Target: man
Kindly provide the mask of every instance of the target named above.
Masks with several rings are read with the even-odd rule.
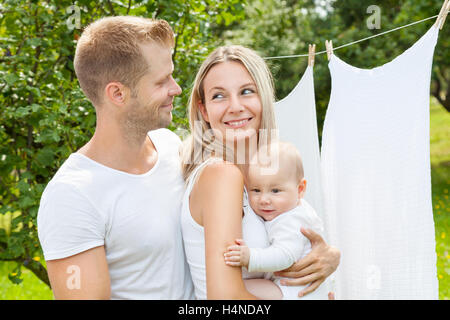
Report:
[[[170,124],[173,98],[182,91],[172,77],[173,65],[171,54],[174,43],[173,32],[166,21],[132,17],[108,17],[97,21],[87,27],[78,41],[74,63],[76,73],[82,90],[95,107],[97,118],[96,130],[90,141],[67,159],[49,183],[42,196],[38,217],[39,238],[43,249],[52,288],[56,299],[194,299],[193,287],[184,253],[179,217],[184,184],[181,174],[178,152],[181,142],[175,134],[165,128]],[[332,252],[322,241],[320,250]],[[328,276],[337,266],[336,262],[329,271],[324,277]],[[335,252],[326,256],[337,256]]]
[[[42,197],[38,217],[38,229],[55,298],[122,299],[188,299],[193,297],[192,285],[188,269],[185,264],[180,227],[178,219],[183,188],[183,181],[177,169],[180,140],[171,131],[164,129],[148,132],[154,129],[166,127],[170,124],[173,98],[182,91],[172,77],[173,67],[171,53],[174,42],[173,33],[167,22],[134,17],[112,17],[99,20],[88,27],[78,41],[74,64],[81,88],[96,108],[97,120],[95,134],[87,144],[69,157],[48,185]],[[78,285],[74,276],[80,276]]]

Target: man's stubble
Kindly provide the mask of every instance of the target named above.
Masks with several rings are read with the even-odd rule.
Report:
[[[129,109],[130,111],[125,114],[121,122],[121,126],[127,141],[131,144],[141,144],[145,139],[149,131],[161,128],[165,128],[169,126],[171,121],[171,116],[165,116],[160,110],[160,105],[155,103],[144,106],[135,99],[135,103],[132,104]]]

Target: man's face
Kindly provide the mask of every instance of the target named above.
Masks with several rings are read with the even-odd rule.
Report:
[[[140,135],[145,134],[150,130],[168,126],[172,120],[173,98],[181,93],[181,88],[172,77],[173,67],[171,48],[152,43],[150,44],[141,45],[142,52],[149,66],[149,71],[139,81],[134,91],[135,95],[131,97],[131,99],[126,111],[125,118],[126,129],[131,130]]]

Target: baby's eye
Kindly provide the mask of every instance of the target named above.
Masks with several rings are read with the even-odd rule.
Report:
[[[250,191],[254,192],[260,192],[260,190],[256,188],[255,188]]]
[[[280,189],[274,188],[276,189],[272,189],[272,191],[273,193],[277,193],[281,191]]]

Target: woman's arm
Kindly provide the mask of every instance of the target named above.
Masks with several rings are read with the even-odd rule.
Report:
[[[301,297],[317,289],[325,280],[329,276],[337,269],[340,261],[340,252],[337,248],[327,245],[326,243],[320,235],[310,229],[303,229],[302,227],[301,231],[311,242],[312,250],[307,256],[301,259],[289,268],[281,272],[274,273],[276,276],[295,278],[291,280],[282,280],[281,284],[292,286],[311,284],[299,293]]]
[[[205,168],[197,182],[197,190],[200,196],[198,198],[201,203],[200,207],[205,236],[205,250],[207,293],[207,299],[258,299],[254,295],[250,294],[246,289],[243,281],[241,268],[236,268],[228,266],[224,263],[224,256],[227,247],[234,243],[235,238],[242,238],[242,213],[243,177],[239,169],[233,164],[224,162],[209,165]]]

